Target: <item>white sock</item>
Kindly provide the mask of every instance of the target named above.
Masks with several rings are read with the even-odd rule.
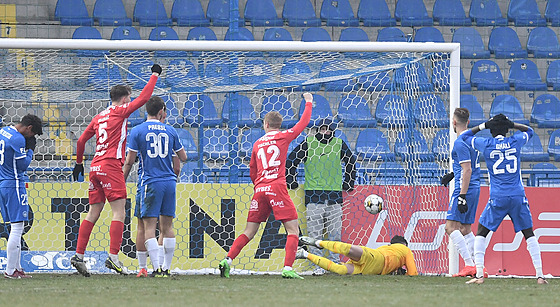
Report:
[[[147,269],[147,251],[137,251],[137,253],[138,265],[139,269]]]
[[[475,237],[472,231],[465,235],[464,237],[469,253],[474,260],[474,245]]]
[[[471,266],[475,265],[468,250],[467,243],[466,245],[465,239],[462,234],[459,230],[454,230],[450,235],[451,239],[464,261],[466,266]]]
[[[164,249],[164,245],[158,245],[158,251],[159,249],[158,258],[159,256],[158,261],[160,265],[164,263],[164,257],[165,253]]]
[[[171,264],[173,259],[176,242],[176,238],[164,238],[163,241],[163,245],[165,253],[164,255],[163,270],[167,270],[171,268]]]
[[[309,252],[305,250],[303,250],[303,256],[307,258],[309,254]]]
[[[119,255],[109,254],[109,258],[115,263],[117,263],[119,261],[118,256]]]
[[[145,246],[149,255],[152,265],[154,271],[160,268],[158,243],[156,238],[151,238],[145,241]]]
[[[483,270],[484,268],[484,261],[486,246],[486,238],[482,236],[476,236],[474,243],[474,258],[476,266],[477,272],[475,276],[479,278],[484,276]]]
[[[285,270],[290,271],[294,269],[290,266],[284,266],[283,270]]]
[[[532,260],[534,266],[536,271],[536,277],[544,277],[542,269],[542,263],[540,247],[538,242],[535,236],[533,236],[527,239],[526,240],[527,246],[527,250],[528,250]]]
[[[12,223],[7,244],[7,263],[5,271],[7,274],[12,275],[17,268],[18,262],[19,262],[17,258],[21,256],[21,239],[23,232],[24,227],[23,226],[23,221],[18,223]]]
[[[226,260],[229,265],[233,264],[232,263],[232,259],[230,257],[226,257]]]
[[[323,247],[319,244],[324,240],[316,240],[315,245],[317,248],[321,248]]]

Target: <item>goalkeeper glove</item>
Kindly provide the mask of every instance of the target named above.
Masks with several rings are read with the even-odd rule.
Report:
[[[80,173],[83,178],[84,174],[84,168],[83,163],[81,164],[76,163],[76,164],[73,170],[73,177],[74,181],[78,181],[79,177]]]
[[[156,64],[154,64],[151,69],[152,73],[158,73],[160,76],[162,72],[162,69],[160,65]]]
[[[465,213],[468,211],[468,207],[466,198],[466,194],[460,194],[458,197],[457,206],[458,204],[458,209],[460,213]]]
[[[30,137],[25,138],[26,143],[25,144],[25,149],[29,149],[33,151],[35,151],[36,145],[36,137],[34,136]]]
[[[443,186],[447,187],[449,183],[454,177],[454,172],[450,172],[442,177],[440,181]]]

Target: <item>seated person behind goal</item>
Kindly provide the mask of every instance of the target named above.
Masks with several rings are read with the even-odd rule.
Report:
[[[408,247],[408,242],[404,237],[396,235],[391,240],[390,245],[382,246],[376,249],[335,241],[317,240],[313,238],[304,236],[300,237],[300,243],[306,245],[316,247],[346,256],[351,259],[343,264],[337,264],[326,258],[312,254],[299,247],[296,255],[296,259],[307,259],[324,269],[342,275],[348,274],[379,275],[386,275],[397,271],[404,266],[406,267],[406,275],[418,275],[412,251]]]

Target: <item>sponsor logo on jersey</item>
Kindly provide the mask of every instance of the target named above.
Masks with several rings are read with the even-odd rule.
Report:
[[[258,201],[256,200],[252,200],[251,203],[249,210],[250,211],[258,211]]]
[[[258,187],[255,189],[255,193],[266,192],[271,191],[271,186],[269,185],[265,186]]]
[[[279,168],[275,168],[271,170],[264,170],[263,173],[263,177],[267,179],[274,179],[278,178],[278,174]]]
[[[270,203],[272,207],[276,207],[283,208],[284,206],[284,205],[283,201],[277,201],[279,202],[272,200],[270,200]]]
[[[102,166],[98,165],[93,166],[93,164],[90,168],[90,171],[94,171],[96,172],[101,171],[101,167]]]

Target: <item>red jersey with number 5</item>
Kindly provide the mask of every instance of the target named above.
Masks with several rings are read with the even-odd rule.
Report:
[[[146,85],[139,96],[132,102],[118,106],[111,106],[106,109],[95,116],[80,137],[77,144],[77,163],[81,163],[86,142],[94,135],[96,136],[96,143],[95,154],[92,163],[95,163],[105,159],[118,159],[124,165],[127,131],[127,119],[133,112],[143,106],[151,96],[157,80],[158,76],[151,76],[150,80]]]
[[[250,176],[252,181],[255,186],[263,184],[268,184],[273,183],[286,185],[285,165],[288,152],[288,148],[291,141],[295,139],[304,129],[308,124],[311,116],[312,102],[307,102],[303,113],[298,123],[290,129],[283,131],[270,131],[255,142],[253,146],[250,163]]]

